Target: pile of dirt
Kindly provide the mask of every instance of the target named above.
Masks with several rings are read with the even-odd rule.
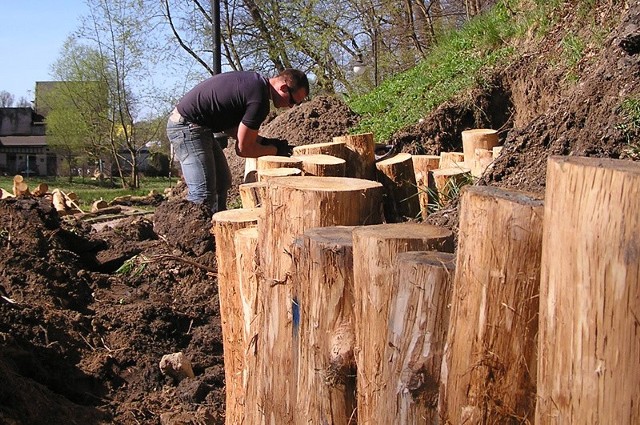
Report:
[[[34,199],[0,201],[0,423],[15,424],[107,424],[224,424],[224,369],[213,238],[210,233],[211,215],[207,210],[177,198],[164,201],[151,217],[133,217],[99,232],[82,222],[63,221],[47,201]],[[640,20],[640,4],[620,11],[603,6],[592,14],[603,29],[616,19],[602,49],[591,52],[573,69],[561,68],[555,60],[567,30],[580,34],[581,26],[571,20],[575,11],[567,9],[557,27],[541,43],[536,39],[518,47],[522,60],[507,69],[497,71],[488,86],[442,106],[422,122],[399,132],[389,141],[413,153],[435,153],[461,149],[460,132],[475,127],[499,128],[504,152],[479,183],[537,192],[543,192],[546,158],[553,153],[623,158],[628,136],[619,125],[623,118],[619,105],[622,98],[640,93],[640,54],[633,47]],[[341,101],[328,97],[319,97],[278,116],[264,125],[263,134],[288,139],[292,144],[323,143],[346,132],[359,120]],[[158,365],[163,355],[181,352],[191,361],[195,377],[179,380],[162,374]],[[455,229],[457,225],[456,203],[430,218],[431,222]],[[245,165],[238,163],[234,175],[241,179]],[[237,158],[231,146],[229,158]]]

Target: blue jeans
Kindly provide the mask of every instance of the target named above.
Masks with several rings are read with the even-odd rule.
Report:
[[[186,199],[194,203],[206,204],[215,212],[226,207],[226,193],[230,186],[230,174],[227,162],[221,147],[214,139],[212,130],[183,120],[176,122],[169,119],[167,123],[167,134],[173,148],[176,159],[180,162],[183,175],[189,191]],[[218,205],[218,197],[222,198],[222,205]]]

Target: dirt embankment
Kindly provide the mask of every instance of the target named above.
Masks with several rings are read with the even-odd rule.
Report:
[[[108,423],[131,424],[222,424],[224,420],[224,367],[215,273],[214,243],[210,233],[210,212],[175,198],[162,203],[152,218],[133,218],[98,233],[81,223],[62,222],[49,203],[36,200],[2,200],[0,208],[0,424],[89,424]],[[561,17],[558,27],[542,40],[531,40],[518,47],[522,58],[508,69],[497,70],[487,88],[441,106],[421,123],[398,132],[392,140],[408,152],[427,153],[460,149],[460,131],[474,127],[499,127],[504,152],[480,183],[543,192],[546,160],[551,153],[625,158],[628,141],[622,127],[621,99],[640,94],[640,54],[638,50],[640,7],[637,3],[622,10],[603,7],[592,13],[597,27],[610,30],[600,45],[588,44],[586,56],[571,69],[561,67],[562,38],[571,30],[589,40],[589,26],[573,21],[569,7]],[[358,118],[336,99],[319,97],[271,120],[263,129],[264,134],[285,138],[296,144],[330,141],[331,137],[345,134]],[[191,360],[195,377],[179,381],[161,373],[159,363],[163,355],[181,351]],[[430,218],[432,222],[456,228],[457,212],[455,205]],[[234,175],[240,179],[244,163],[235,162]]]

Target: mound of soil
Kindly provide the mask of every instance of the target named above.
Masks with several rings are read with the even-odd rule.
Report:
[[[216,279],[215,244],[210,233],[210,212],[174,197],[161,203],[151,217],[134,217],[98,231],[83,223],[60,219],[49,202],[38,199],[0,199],[0,423],[15,424],[224,424],[224,364]],[[389,141],[410,153],[436,153],[461,149],[460,131],[470,128],[485,127],[499,128],[504,147],[503,153],[478,183],[543,192],[547,156],[565,154],[625,158],[629,135],[620,124],[625,120],[619,104],[623,98],[640,93],[640,57],[637,46],[640,5],[636,3],[623,10],[603,6],[592,13],[599,27],[611,30],[601,49],[594,45],[582,61],[570,69],[558,65],[563,36],[570,30],[588,40],[587,27],[572,21],[575,11],[567,9],[549,36],[517,46],[522,58],[508,69],[498,70],[485,87],[440,107],[420,124],[401,130]],[[292,144],[322,143],[347,132],[359,119],[338,99],[320,96],[272,119],[261,129],[264,135],[288,139]],[[158,366],[163,355],[181,352],[191,361],[195,377],[180,380],[163,374]],[[457,207],[455,203],[431,217],[429,221],[456,230]],[[227,150],[235,177],[241,181],[244,167],[231,148]]]

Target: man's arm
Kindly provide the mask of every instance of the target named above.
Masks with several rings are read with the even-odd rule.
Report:
[[[251,129],[242,123],[240,123],[237,130],[236,141],[237,139],[236,148],[236,152],[239,156],[247,158],[255,158],[266,155],[276,155],[277,151],[276,146],[266,145],[262,146],[259,142],[260,137],[258,134],[258,130]]]

